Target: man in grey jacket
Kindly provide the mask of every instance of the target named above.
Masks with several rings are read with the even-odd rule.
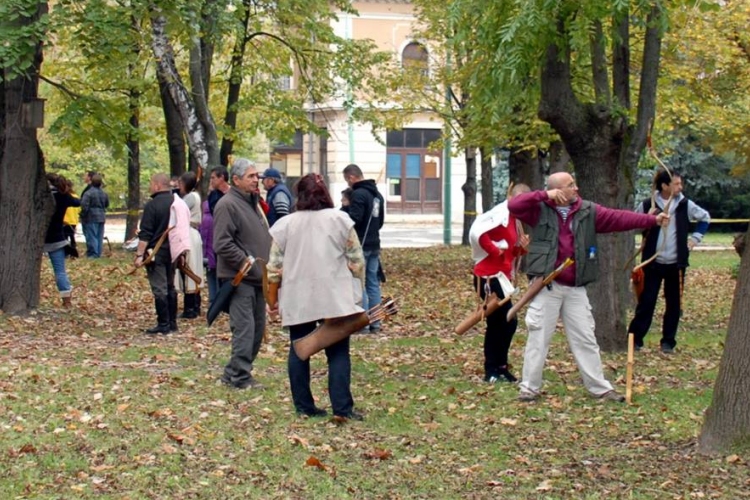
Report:
[[[233,162],[231,169],[231,189],[217,202],[214,211],[213,245],[217,260],[217,276],[220,282],[233,279],[248,258],[268,260],[271,242],[267,221],[259,206],[257,194],[259,179],[256,167],[250,160],[239,158]],[[230,324],[232,335],[232,350],[230,359],[220,380],[227,385],[241,389],[260,386],[252,376],[253,363],[260,349],[266,322],[266,304],[262,289],[262,274],[259,265],[254,265],[234,292],[229,306]]]
[[[102,175],[95,173],[90,177],[90,184],[83,193],[81,199],[81,210],[80,217],[86,241],[87,249],[86,256],[90,258],[100,258],[103,250],[104,228],[106,216],[106,211],[109,206],[109,199],[107,193],[102,190]]]

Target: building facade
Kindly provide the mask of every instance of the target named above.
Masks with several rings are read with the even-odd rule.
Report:
[[[413,115],[401,130],[390,130],[375,137],[369,124],[358,123],[351,120],[342,98],[309,108],[311,120],[328,131],[326,137],[299,133],[292,144],[275,148],[271,159],[272,165],[284,172],[291,181],[309,172],[319,172],[328,180],[333,198],[338,202],[340,192],[347,187],[342,172],[345,166],[351,163],[359,165],[366,178],[375,180],[385,200],[388,218],[396,217],[433,219],[442,218],[447,206],[445,188],[450,185],[450,219],[455,222],[463,221],[463,194],[460,187],[465,181],[466,170],[462,155],[451,157],[450,182],[446,183],[446,169],[443,152],[430,145],[442,135],[443,123],[437,117],[426,114]],[[428,68],[429,55],[426,48],[412,38],[416,22],[411,2],[396,0],[360,0],[352,3],[359,15],[339,13],[334,29],[343,38],[373,40],[377,49],[392,53],[395,59],[405,64],[411,61],[421,62]]]

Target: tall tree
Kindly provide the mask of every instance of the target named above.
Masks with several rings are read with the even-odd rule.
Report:
[[[537,99],[537,115],[557,132],[570,156],[582,196],[607,206],[629,208],[633,206],[634,172],[645,146],[647,134],[654,117],[661,42],[667,23],[667,12],[663,3],[650,1],[628,2],[597,0],[582,2],[567,0],[506,0],[493,3],[485,9],[479,25],[464,28],[482,34],[477,56],[486,63],[471,75],[477,87],[482,89],[480,105],[473,112],[480,112],[482,108],[510,110],[517,104],[510,99],[522,92]],[[608,351],[625,348],[627,311],[631,301],[624,264],[633,247],[631,234],[601,235],[598,250],[601,278],[590,290],[600,345]],[[478,9],[477,0],[456,0],[455,9]],[[494,116],[489,114],[488,126],[494,126]]]
[[[747,445],[750,440],[750,227],[747,232],[735,240],[735,247],[741,258],[740,270],[736,283],[735,291],[724,349],[718,375],[715,383],[712,402],[706,413],[700,436],[700,447],[706,451],[727,451],[738,445]]]
[[[22,313],[37,306],[39,301],[41,260],[44,237],[54,206],[45,177],[44,158],[37,139],[37,123],[33,122],[33,107],[40,104],[38,93],[39,74],[43,58],[42,44],[46,34],[47,3],[34,0],[9,0],[0,5],[0,38],[5,41],[0,47],[0,66],[2,70],[0,77],[0,242],[0,310],[9,313]]]

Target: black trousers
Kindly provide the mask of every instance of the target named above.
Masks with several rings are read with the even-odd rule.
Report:
[[[661,345],[673,348],[676,346],[676,335],[681,313],[681,298],[684,282],[685,268],[680,267],[676,264],[662,264],[653,262],[644,268],[644,288],[636,308],[635,315],[629,326],[629,332],[634,333],[636,346],[643,346],[643,341],[651,326],[656,303],[662,283],[664,283],[665,311],[663,316]]]
[[[508,301],[485,319],[487,324],[484,341],[484,363],[485,375],[496,375],[501,368],[507,367],[508,361],[508,352],[518,324],[516,317],[508,323],[507,314],[512,306],[512,302]],[[505,296],[498,278],[489,278],[490,291],[495,293],[501,301]],[[474,290],[479,286],[480,295],[483,300],[486,296],[485,284],[489,280],[474,276]]]
[[[328,364],[328,390],[332,408],[334,415],[348,417],[353,412],[354,404],[350,388],[351,380],[351,365],[349,349],[350,339],[348,337],[324,349]],[[314,410],[315,406],[310,387],[310,359],[302,361],[296,354],[291,344],[288,359],[288,372],[294,405],[297,412],[310,412]],[[311,322],[289,326],[290,338],[292,342],[305,336],[313,331],[317,327],[317,322]]]

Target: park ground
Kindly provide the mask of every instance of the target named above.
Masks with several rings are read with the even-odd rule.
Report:
[[[179,334],[151,338],[140,332],[155,321],[144,271],[126,277],[132,255],[116,249],[109,258],[68,262],[74,289],[73,310],[62,310],[48,262],[42,264],[42,303],[35,313],[21,317],[0,317],[0,498],[102,498],[125,499],[217,498],[560,499],[645,499],[750,498],[750,455],[742,448],[711,456],[698,453],[697,440],[718,369],[733,296],[738,256],[732,251],[695,252],[685,288],[685,304],[675,356],[660,354],[657,320],[636,360],[633,405],[596,401],[587,396],[561,331],[556,334],[545,370],[545,397],[533,404],[518,402],[516,385],[482,383],[482,335],[477,328],[458,338],[451,329],[473,308],[468,247],[387,248],[382,255],[388,278],[383,291],[398,298],[402,311],[379,334],[352,336],[353,388],[357,409],[366,415],[362,423],[300,418],[293,414],[286,373],[287,335],[277,324],[271,324],[255,370],[266,389],[231,390],[217,381],[229,353],[230,332],[226,316],[207,329],[203,319],[181,321]],[[603,353],[606,375],[623,391],[626,362],[625,353]],[[313,392],[327,408],[325,356],[313,357]],[[513,370],[520,374],[526,331],[522,320],[510,353]]]

